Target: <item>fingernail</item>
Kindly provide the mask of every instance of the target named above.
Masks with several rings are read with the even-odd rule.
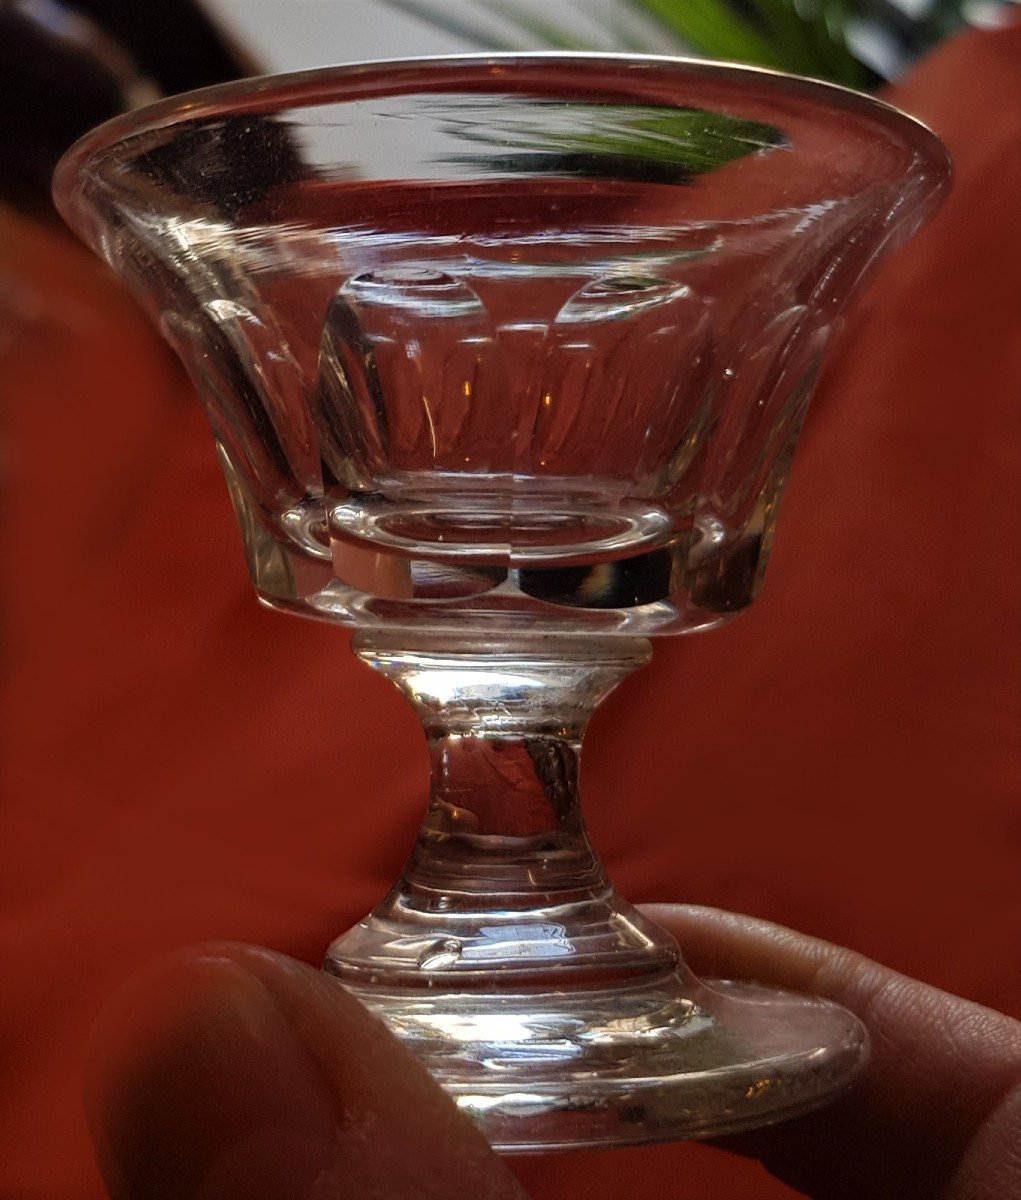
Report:
[[[206,959],[171,965],[136,984],[114,1020],[108,1019],[99,1052],[97,1099],[92,1108],[101,1162],[117,1182],[113,1194],[128,1200],[308,1200],[319,1181],[335,1170],[339,1119],[332,1093],[319,1067],[258,980],[228,959]]]

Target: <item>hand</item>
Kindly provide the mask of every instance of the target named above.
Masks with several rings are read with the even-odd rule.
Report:
[[[908,978],[852,952],[772,924],[711,909],[676,906],[649,906],[646,911],[677,938],[691,967],[701,976],[747,978],[831,998],[855,1012],[869,1028],[873,1054],[864,1078],[846,1099],[798,1120],[717,1143],[757,1157],[771,1173],[817,1200],[1002,1200],[1021,1195],[1021,1022]]]
[[[119,992],[102,1015],[93,1041],[86,1099],[98,1159],[113,1200],[445,1200],[523,1200],[525,1194],[509,1170],[415,1060],[337,984],[306,965],[256,947],[222,944],[189,949],[159,960]],[[860,1014],[873,1036],[873,1060],[863,1083],[846,1099],[816,1114],[720,1143],[760,1158],[772,1172],[817,1200],[1005,1200],[1021,1191],[1021,1023],[896,974],[853,953],[773,925],[706,909],[656,905],[649,913],[677,936],[698,974],[752,978],[834,998]]]
[[[334,980],[302,963],[259,947],[225,943],[194,947],[157,960],[119,991],[104,1011],[93,1036],[86,1081],[86,1107],[100,1169],[113,1200],[409,1200],[523,1200],[525,1194],[477,1130],[402,1045]]]

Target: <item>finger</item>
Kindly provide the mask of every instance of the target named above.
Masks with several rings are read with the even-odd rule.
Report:
[[[1021,1023],[908,978],[852,952],[763,921],[704,908],[652,904],[644,910],[677,938],[687,962],[699,975],[750,979],[831,998],[857,1013],[870,1031],[873,1055],[864,1080],[848,1098],[812,1116],[726,1142],[761,1159],[773,1173],[820,1200],[873,1197],[975,1200],[1021,1194]]]
[[[333,979],[272,951],[234,944],[210,944],[161,958],[123,988],[105,1009],[92,1039],[85,1103],[101,1169],[113,1200],[402,1200],[523,1200],[524,1193],[473,1125],[402,1045]]]

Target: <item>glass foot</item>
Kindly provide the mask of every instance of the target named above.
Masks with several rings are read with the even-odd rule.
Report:
[[[683,968],[655,978],[576,991],[454,992],[353,986],[351,990],[404,1040],[499,1151],[521,1153],[708,1137],[775,1123],[822,1106],[850,1087],[868,1057],[866,1030],[854,1015],[832,1002],[743,982],[697,980]]]
[[[405,1042],[500,1151],[523,1152],[706,1137],[778,1121],[826,1103],[849,1085],[866,1058],[866,1032],[854,1016],[833,1003],[744,983],[702,983],[689,972],[675,940],[613,890],[587,839],[577,797],[580,741],[589,713],[614,684],[648,659],[649,644],[633,639],[550,639],[476,646],[402,631],[399,643],[384,632],[359,631],[354,651],[400,686],[424,719],[433,767],[430,801],[421,830],[398,881],[376,909],[330,945],[324,970],[337,977]]]

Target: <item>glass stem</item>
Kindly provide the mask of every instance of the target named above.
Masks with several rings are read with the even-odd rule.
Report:
[[[362,630],[352,640],[355,654],[388,677],[412,703],[423,723],[430,749],[432,777],[429,807],[414,847],[397,884],[376,911],[331,946],[327,969],[365,984],[492,986],[493,972],[513,972],[520,983],[546,980],[554,969],[562,979],[613,981],[675,968],[676,945],[613,892],[587,837],[577,794],[582,736],[595,706],[629,673],[647,662],[652,649],[644,639],[575,637],[490,641],[389,630]]]

